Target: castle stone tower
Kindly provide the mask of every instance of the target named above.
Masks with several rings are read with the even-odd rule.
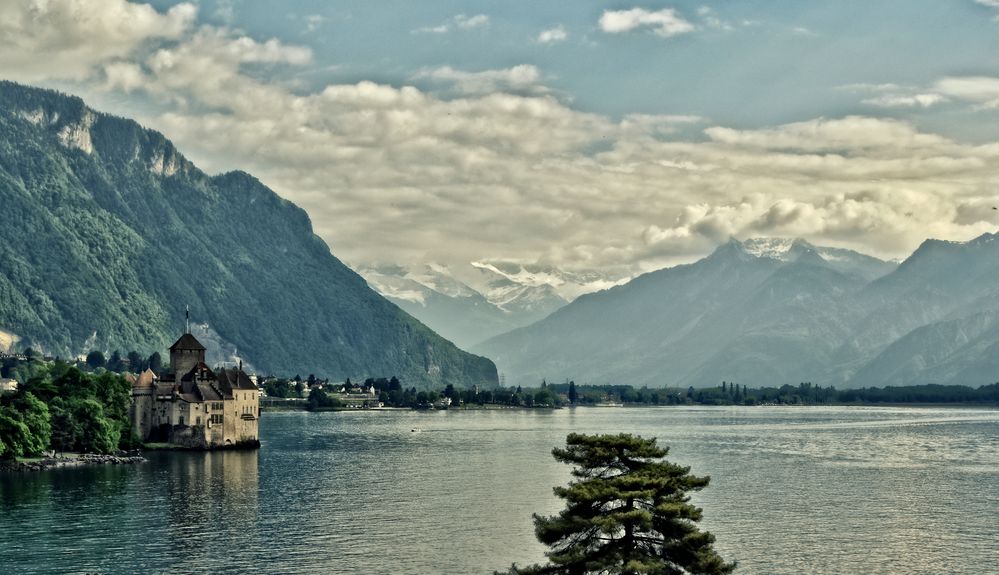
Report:
[[[197,365],[204,362],[206,349],[194,336],[189,333],[185,333],[169,348],[170,352],[170,363],[171,371],[179,381],[182,376],[186,374]]]

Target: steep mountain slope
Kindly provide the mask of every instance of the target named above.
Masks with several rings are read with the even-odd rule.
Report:
[[[776,260],[756,258],[746,253],[738,242],[731,242],[697,264],[679,266],[643,275],[624,285],[581,297],[540,322],[493,339],[476,348],[490,353],[510,382],[572,377],[594,383],[625,381],[651,385],[671,384],[689,377],[718,349],[732,340],[736,333],[725,328],[722,320],[740,308],[751,293],[747,289],[761,285],[780,264]]]
[[[363,279],[341,263],[315,234],[304,211],[279,197],[250,175],[238,171],[209,178],[183,157],[161,134],[144,129],[134,122],[94,112],[76,97],[0,82],[0,202],[5,220],[0,228],[0,328],[54,353],[73,356],[86,348],[163,350],[182,328],[184,305],[190,305],[195,320],[205,323],[262,370],[286,373],[314,373],[335,378],[396,374],[413,384],[493,385],[498,381],[492,361],[463,352],[368,288]]]
[[[645,274],[623,286],[583,297],[537,324],[494,338],[474,349],[493,357],[510,382],[528,382],[542,378],[656,385],[717,385],[722,379],[760,386],[808,381],[823,385],[854,386],[925,383],[985,384],[999,379],[999,235],[988,234],[967,243],[928,241],[899,266],[849,251],[813,246],[800,240],[734,240],[700,262]]]

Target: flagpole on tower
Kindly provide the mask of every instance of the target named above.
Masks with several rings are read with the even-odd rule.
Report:
[[[186,326],[186,333],[190,334],[190,324],[189,309],[189,305],[187,305],[186,308],[185,312]]]

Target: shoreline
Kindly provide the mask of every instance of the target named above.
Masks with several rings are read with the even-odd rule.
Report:
[[[658,404],[626,403],[618,405],[571,405],[538,407],[497,405],[492,404],[452,407],[445,409],[401,407],[365,408],[328,408],[310,409],[306,406],[298,407],[261,407],[261,412],[305,412],[309,413],[352,412],[381,412],[402,411],[425,412],[450,411],[490,411],[513,410],[536,411],[551,411],[577,408],[611,410],[615,408],[641,408],[645,409],[660,408],[698,407],[707,408],[765,408],[769,407],[792,408],[841,407],[892,408],[974,408],[999,409],[999,404],[988,402],[885,402],[883,403],[827,403],[805,404],[760,404],[752,405],[730,404],[715,405],[709,404]]]
[[[52,457],[34,458],[27,458],[19,460],[0,461],[0,472],[17,473],[40,471],[55,469],[76,468],[97,465],[133,465],[147,462],[146,458],[138,455],[64,454]]]

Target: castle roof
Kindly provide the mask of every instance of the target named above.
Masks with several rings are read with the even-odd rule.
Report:
[[[138,376],[130,374],[126,377],[132,384],[133,388],[146,388],[153,387],[154,381],[156,377],[155,373],[148,369]]]
[[[212,385],[205,383],[198,383],[194,385],[193,390],[202,401],[220,401],[224,399],[222,395]]]
[[[256,387],[249,378],[246,373],[239,369],[222,369],[218,375],[220,388],[229,394],[233,390],[256,390]]]
[[[208,365],[203,362],[199,362],[185,374],[181,376],[180,381],[183,382],[194,382],[200,380],[206,380],[213,381],[217,380],[215,373]]]
[[[171,352],[177,350],[184,350],[205,351],[206,349],[191,333],[184,333],[169,349]]]

